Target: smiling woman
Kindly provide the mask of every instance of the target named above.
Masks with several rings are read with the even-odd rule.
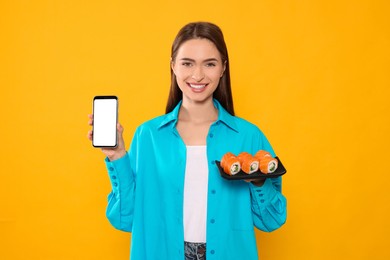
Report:
[[[207,50],[209,56],[207,57],[206,53],[202,54],[206,57],[197,57],[202,59],[196,62],[203,61],[211,67],[213,62],[221,61],[223,68],[219,82],[219,86],[213,93],[213,97],[220,102],[231,115],[234,115],[233,98],[232,98],[230,82],[230,74],[228,52],[223,34],[219,27],[213,24],[207,23],[190,23],[181,29],[177,35],[172,45],[171,54],[171,85],[166,109],[166,113],[171,112],[182,99],[182,92],[178,85],[179,83],[176,78],[177,76],[173,69],[175,62],[180,51],[183,52],[183,45],[190,45],[186,50],[188,55],[188,48],[199,48],[201,47],[187,44],[188,41],[199,40],[209,42],[208,46],[211,48]],[[195,61],[194,58],[183,56],[185,60],[181,61],[183,65],[192,66]],[[203,51],[199,49],[193,51],[189,55],[201,55],[195,51]],[[216,49],[218,53],[214,53]],[[206,42],[203,47],[206,47]]]
[[[123,139],[123,127],[118,125],[119,142],[116,148],[102,150],[107,157],[106,162],[112,184],[112,191],[109,196],[107,216],[114,227],[121,230],[132,232],[131,260],[158,259],[205,259],[210,257],[227,260],[240,259],[253,260],[258,258],[253,226],[267,232],[277,229],[286,222],[286,200],[281,191],[281,177],[259,182],[241,181],[230,182],[221,178],[215,161],[220,159],[227,152],[238,154],[244,151],[254,154],[257,150],[264,150],[276,156],[270,144],[258,127],[243,119],[234,116],[233,101],[231,92],[228,54],[221,30],[214,24],[203,22],[186,24],[178,34],[172,47],[171,64],[172,79],[166,114],[148,121],[137,128],[128,153],[125,149],[125,143]],[[92,131],[88,137],[92,139]]]
[[[215,45],[210,41],[206,39],[193,39],[187,41],[181,45],[175,60],[172,61],[172,69],[176,77],[177,83],[183,94],[183,103],[192,102],[210,102],[214,92],[218,86],[220,78],[222,77],[226,67],[224,62]]]

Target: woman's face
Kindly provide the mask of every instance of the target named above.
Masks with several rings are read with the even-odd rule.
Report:
[[[212,99],[212,95],[216,88],[218,87],[219,81],[223,74],[225,69],[225,64],[222,60],[219,52],[215,45],[210,40],[204,39],[192,39],[185,42],[179,47],[176,58],[172,62],[172,69],[176,77],[177,83],[183,94],[183,102],[204,102]]]

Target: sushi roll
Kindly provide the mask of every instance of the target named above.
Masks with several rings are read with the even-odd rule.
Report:
[[[275,171],[277,169],[278,165],[278,160],[270,156],[265,156],[260,162],[260,171],[265,174],[271,173]]]
[[[272,158],[271,154],[268,152],[264,150],[260,150],[253,156],[260,161],[265,157],[270,157]]]
[[[250,154],[246,152],[243,152],[238,155],[238,158],[241,164],[242,171],[243,171],[247,174],[251,174],[257,171],[259,167],[259,160]]]
[[[221,167],[223,167],[223,166],[229,158],[233,158],[237,157],[232,153],[230,152],[226,152],[228,153],[224,154],[222,158],[220,164],[221,162]]]
[[[222,157],[221,162],[221,166],[225,173],[229,175],[234,175],[241,171],[241,166],[240,162],[237,157],[233,154],[229,152]]]

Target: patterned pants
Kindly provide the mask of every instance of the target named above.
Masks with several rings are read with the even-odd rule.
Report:
[[[204,243],[198,243],[184,242],[185,250],[185,260],[206,260],[206,244]]]

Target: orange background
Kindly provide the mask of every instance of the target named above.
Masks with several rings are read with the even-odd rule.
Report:
[[[128,259],[130,236],[111,227],[105,217],[106,197],[110,190],[101,152],[93,148],[87,138],[87,114],[91,113],[93,95],[114,94],[120,98],[120,120],[125,128],[125,135],[128,145],[136,125],[164,112],[170,80],[169,72],[170,46],[178,30],[187,22],[205,20],[217,23],[223,29],[230,53],[233,90],[237,114],[256,124],[265,132],[288,171],[283,180],[283,191],[288,200],[288,219],[286,225],[271,234],[257,232],[259,253],[261,260],[390,259],[388,245],[390,208],[388,155],[390,124],[389,89],[390,47],[390,4],[386,1],[337,1],[333,0],[307,1],[211,1],[199,0],[194,2],[162,1],[75,1],[25,1],[0,1],[0,59],[2,163],[0,189],[0,259]]]

